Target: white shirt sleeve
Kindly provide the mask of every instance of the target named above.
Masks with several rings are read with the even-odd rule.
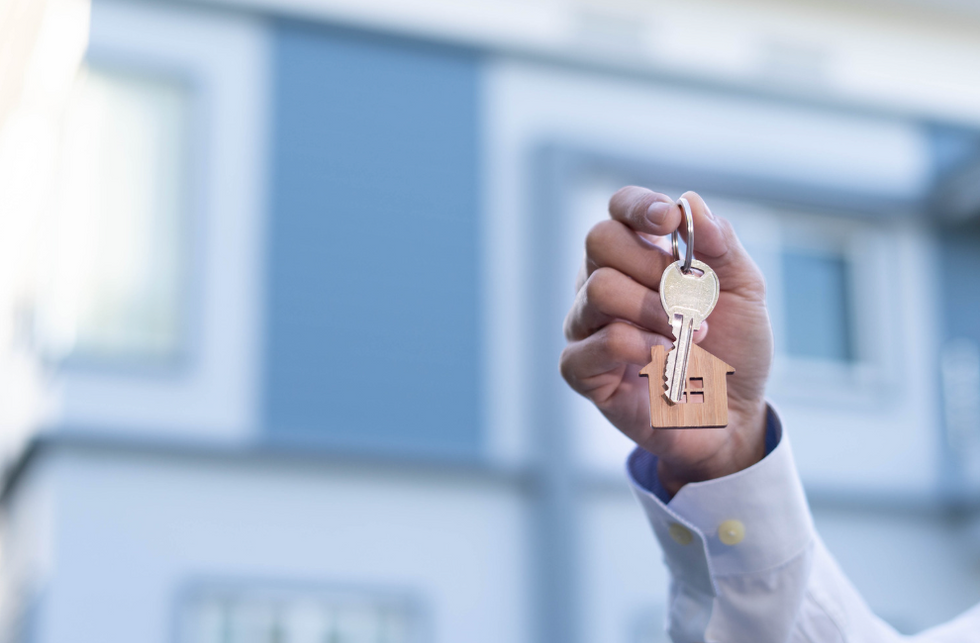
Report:
[[[667,503],[637,480],[649,479],[649,468],[656,472],[656,458],[638,449],[629,457],[628,468],[633,489],[660,543],[671,575],[668,609],[668,631],[673,643],[886,643],[905,641],[920,643],[980,643],[980,606],[947,624],[910,638],[901,635],[874,615],[839,568],[816,534],[786,435],[781,435],[775,448],[759,463],[738,473],[710,481],[687,484]]]

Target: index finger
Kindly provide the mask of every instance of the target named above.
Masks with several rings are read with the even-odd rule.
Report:
[[[681,209],[669,196],[636,186],[628,186],[618,190],[609,200],[609,212],[612,219],[621,222],[637,232],[660,236],[667,235],[677,229],[681,222]]]

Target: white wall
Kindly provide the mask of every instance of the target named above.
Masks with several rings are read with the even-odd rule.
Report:
[[[581,534],[582,642],[592,643],[668,643],[664,632],[669,575],[662,559],[662,552],[643,513],[624,482],[620,490],[596,490],[583,498],[580,520]]]
[[[307,584],[328,589],[350,587],[409,593],[421,604],[434,643],[528,642],[529,610],[526,518],[518,488],[507,481],[456,474],[400,473],[377,467],[240,461],[84,450],[55,454],[45,470],[51,492],[45,506],[57,508],[53,531],[55,569],[45,588],[37,643],[111,642],[175,643],[176,604],[182,593],[199,581]]]
[[[946,622],[980,602],[980,554],[975,523],[937,511],[863,507],[837,508],[821,503],[814,507],[815,524],[828,548],[873,611],[902,631],[912,633]]]
[[[195,0],[201,4],[246,7],[481,46],[502,51],[576,61],[766,93],[792,94],[821,103],[832,102],[978,124],[980,115],[980,11],[970,2],[914,0],[829,3],[807,1],[761,2],[714,0],[668,0],[656,2],[565,0],[536,0],[523,2],[424,0],[408,3],[393,0]]]

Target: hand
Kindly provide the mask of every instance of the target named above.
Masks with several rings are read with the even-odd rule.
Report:
[[[669,347],[673,341],[669,320],[662,306],[658,290],[662,272],[673,260],[666,236],[681,225],[681,208],[666,196],[638,187],[625,187],[612,196],[609,206],[611,219],[595,225],[586,237],[586,257],[577,282],[577,297],[564,323],[568,344],[561,356],[561,374],[574,390],[591,400],[613,424],[641,447],[658,456],[660,482],[673,494],[686,483],[724,476],[751,466],[763,457],[766,417],[764,390],[772,360],[773,346],[762,274],[742,246],[729,222],[713,215],[699,195],[685,192],[694,217],[694,255],[716,271],[722,288],[717,305],[693,341],[737,369],[728,379],[729,426],[722,429],[654,429],[650,427],[648,381],[637,373],[650,359],[650,346],[659,343]]]

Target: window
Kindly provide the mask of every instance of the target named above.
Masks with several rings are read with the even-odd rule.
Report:
[[[55,357],[78,357],[94,361],[162,361],[175,357],[183,341],[185,246],[186,149],[190,91],[182,84],[173,80],[90,68],[84,73],[69,113],[65,135],[62,182],[47,247],[50,254],[41,290],[40,335],[45,349]]]
[[[782,275],[786,321],[786,349],[788,354],[797,357],[825,359],[841,362],[854,362],[855,356],[851,326],[849,271],[848,261],[841,255],[790,248],[782,253]]]
[[[196,595],[186,606],[184,626],[184,643],[366,643],[408,643],[418,640],[418,624],[413,611],[405,600],[359,593],[258,590],[241,589],[208,591]]]

